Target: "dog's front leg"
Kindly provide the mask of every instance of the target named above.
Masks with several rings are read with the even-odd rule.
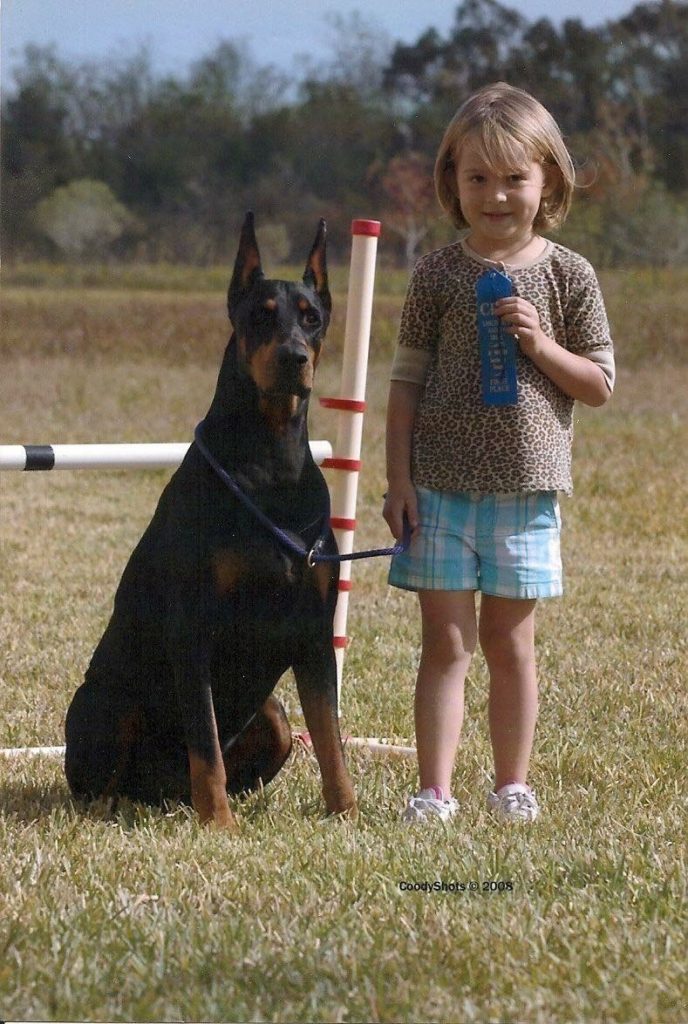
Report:
[[[236,820],[229,806],[226,787],[227,779],[220,745],[210,682],[206,672],[199,665],[186,662],[177,667],[175,674],[178,695],[189,759],[192,804],[202,823],[235,831],[237,827]]]
[[[295,663],[293,667],[303,713],[321,773],[325,803],[329,814],[345,814],[351,818],[357,818],[357,804],[351,780],[346,765],[341,740],[336,703],[336,667],[334,653],[330,645],[318,644],[311,651],[322,651],[318,657],[312,653],[308,660]]]

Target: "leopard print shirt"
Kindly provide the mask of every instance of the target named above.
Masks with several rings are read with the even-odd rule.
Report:
[[[498,407],[483,405],[481,394],[480,361],[477,337],[475,283],[486,268],[485,262],[460,241],[422,257],[413,271],[401,320],[397,351],[391,377],[424,384],[413,433],[412,477],[416,485],[439,490],[503,493],[559,490],[572,493],[571,462],[574,400],[566,395],[521,352],[517,352],[518,404]],[[536,306],[543,332],[571,351],[600,363],[613,387],[613,348],[602,296],[593,268],[583,257],[556,243],[548,242],[543,254],[527,266],[508,269],[515,291]],[[410,373],[403,368],[416,366]]]

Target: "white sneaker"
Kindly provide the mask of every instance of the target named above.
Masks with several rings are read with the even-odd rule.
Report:
[[[496,792],[491,792],[487,797],[488,807],[503,819],[508,820],[534,821],[539,813],[539,807],[534,793],[528,786],[518,783],[511,783],[502,787]]]
[[[454,798],[445,799],[441,787],[431,787],[422,790],[415,796],[410,797],[402,817],[405,822],[425,821],[435,817],[446,822],[458,812],[458,803]]]

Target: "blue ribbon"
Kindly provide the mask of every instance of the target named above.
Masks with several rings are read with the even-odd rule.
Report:
[[[477,321],[481,368],[482,399],[484,404],[490,406],[516,405],[518,400],[517,384],[516,339],[506,328],[494,310],[494,304],[498,299],[511,296],[513,292],[511,279],[505,273],[492,269],[485,271],[476,281]]]

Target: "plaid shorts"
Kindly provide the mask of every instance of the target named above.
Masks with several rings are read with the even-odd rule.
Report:
[[[420,527],[408,550],[392,559],[389,575],[389,584],[407,590],[442,590],[451,591],[478,590],[484,593],[507,598],[530,599],[560,596],[563,591],[560,546],[561,521],[556,491],[544,492],[484,495],[471,492],[461,493],[431,490],[418,487],[417,492]]]

